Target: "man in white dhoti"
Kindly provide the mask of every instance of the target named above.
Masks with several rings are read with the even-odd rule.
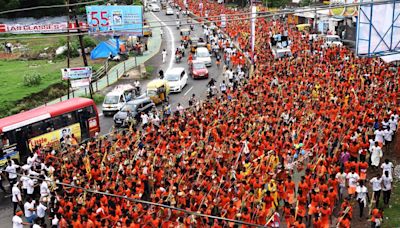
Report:
[[[382,149],[381,148],[378,144],[378,142],[375,142],[375,144],[372,148],[371,153],[371,166],[375,168],[378,168],[380,163],[380,159],[383,155]]]

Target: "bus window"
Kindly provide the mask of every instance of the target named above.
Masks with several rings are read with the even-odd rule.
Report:
[[[0,137],[1,141],[0,139],[0,148],[3,149],[4,147],[8,147],[10,145],[10,141],[6,135],[2,134]]]

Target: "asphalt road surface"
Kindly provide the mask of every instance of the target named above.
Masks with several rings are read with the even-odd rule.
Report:
[[[176,19],[176,15],[167,16],[164,11],[154,13],[150,12],[146,14],[152,14],[166,27],[163,27],[163,36],[161,48],[159,53],[145,63],[146,66],[153,66],[155,70],[151,79],[141,81],[142,93],[146,90],[147,83],[153,79],[158,77],[159,70],[161,69],[165,72],[169,67],[184,67],[188,73],[188,69],[187,59],[189,52],[189,48],[186,49],[185,56],[180,63],[176,63],[173,53],[175,52],[176,48],[180,46],[180,30],[176,28],[176,23],[170,21]],[[211,58],[213,62],[211,67],[208,67],[209,75],[209,79],[192,79],[189,75],[187,84],[181,93],[171,93],[169,96],[169,100],[172,110],[174,111],[179,103],[184,107],[188,107],[188,101],[192,94],[195,94],[197,99],[206,99],[207,84],[212,77],[217,81],[216,85],[223,81],[222,70],[223,68],[222,63],[218,69],[215,63],[215,58]],[[100,126],[102,135],[110,132],[114,125],[112,116],[104,116],[101,111],[102,109],[100,104],[98,107],[100,114]],[[204,37],[203,30],[200,25],[195,25],[195,29],[190,33],[200,37]],[[132,81],[123,80],[115,83],[101,92],[105,94],[113,89],[116,85],[124,83],[134,83]],[[164,48],[168,52],[167,59],[163,64],[161,53]],[[181,17],[182,23],[186,23],[186,16]],[[186,25],[181,27],[185,27],[190,28]],[[161,108],[160,104],[157,108]],[[165,24],[161,22],[166,21]]]

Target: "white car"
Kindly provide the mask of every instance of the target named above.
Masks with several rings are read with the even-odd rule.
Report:
[[[339,36],[337,35],[327,35],[325,38],[325,46],[328,47],[334,45],[338,46],[342,46],[343,44]]]
[[[157,4],[151,3],[148,8],[153,12],[159,12],[160,10],[160,8]]]
[[[281,48],[273,50],[273,54],[276,60],[277,59],[288,57],[291,57],[292,55],[292,53],[290,47],[286,48]]]
[[[196,49],[195,56],[195,60],[197,60],[203,62],[208,67],[210,67],[212,65],[211,56],[207,48],[203,47],[199,47]]]
[[[164,76],[164,79],[168,81],[168,84],[170,88],[170,92],[182,92],[183,88],[185,87],[187,83],[188,77],[183,67],[178,67],[176,68],[172,68],[167,70]]]
[[[166,10],[166,15],[174,15],[174,10],[171,8],[169,6]]]

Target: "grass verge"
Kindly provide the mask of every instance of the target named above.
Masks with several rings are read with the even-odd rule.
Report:
[[[383,228],[396,228],[400,227],[400,182],[398,181],[393,183],[393,191],[391,195],[390,204],[389,202],[390,207],[386,208],[384,211],[384,221],[382,225]]]
[[[51,86],[62,82],[60,69],[67,66],[66,60],[52,62],[50,63],[46,60],[18,61],[20,60],[0,60],[0,117],[2,117],[17,113],[19,109],[14,109],[17,103],[33,94],[36,94],[47,89]],[[37,72],[42,77],[41,84],[34,86],[25,86],[23,83],[25,75],[30,72]],[[81,58],[75,58],[71,60],[71,67],[83,66]],[[103,59],[98,61],[89,61],[89,65],[93,66],[93,68],[97,68],[103,63]],[[35,101],[35,104],[40,103],[48,102],[51,96],[43,96],[41,101]],[[34,108],[28,105],[21,109]]]

